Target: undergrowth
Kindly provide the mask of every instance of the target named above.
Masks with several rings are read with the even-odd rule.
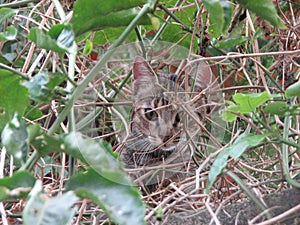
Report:
[[[267,208],[260,200],[261,195],[277,192],[292,187],[300,188],[297,178],[299,171],[299,106],[298,99],[300,92],[298,79],[299,71],[299,4],[295,1],[263,1],[259,4],[249,1],[146,1],[142,0],[128,1],[66,1],[24,1],[8,2],[0,1],[0,97],[1,156],[0,161],[0,210],[3,224],[104,224],[112,221],[117,224],[154,224],[156,220],[165,220],[174,212],[186,212],[193,214],[199,210],[251,198],[263,212]],[[118,154],[122,129],[116,129],[116,119],[126,127],[129,118],[118,114],[121,106],[131,112],[131,69],[128,63],[116,64],[123,59],[120,51],[131,47],[126,44],[140,42],[139,48],[143,54],[143,47],[162,41],[184,47],[191,59],[208,62],[218,80],[221,95],[225,105],[218,113],[222,126],[218,127],[223,135],[216,146],[208,151],[210,142],[206,140],[215,133],[201,134],[203,142],[193,143],[194,155],[189,167],[184,172],[189,175],[180,182],[161,183],[151,193],[145,186],[135,187],[132,179],[128,177]],[[203,125],[209,130],[215,120]],[[120,69],[113,65],[125,66]]]

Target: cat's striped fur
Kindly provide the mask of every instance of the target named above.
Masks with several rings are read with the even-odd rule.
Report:
[[[213,83],[214,78],[208,65],[204,64],[186,66],[180,75],[156,73],[144,58],[137,56],[133,66],[133,109],[130,124],[130,132],[129,136],[125,141],[124,149],[122,150],[121,157],[127,168],[134,168],[155,165],[165,160],[173,154],[179,153],[186,148],[188,140],[188,133],[192,131],[199,132],[190,126],[196,125],[195,118],[201,120],[207,112],[209,107],[201,107],[211,100],[207,97],[209,86]]]

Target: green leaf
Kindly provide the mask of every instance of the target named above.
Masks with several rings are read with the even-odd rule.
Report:
[[[26,108],[29,103],[29,98],[27,89],[20,84],[21,78],[16,74],[7,70],[0,69],[0,97],[1,95],[0,102],[0,132],[7,122],[13,118],[15,112],[22,116]]]
[[[77,48],[75,42],[74,43],[75,37],[73,31],[73,30],[70,24],[59,24],[52,27],[51,28],[48,33],[53,39],[56,39],[56,43],[60,48],[65,50],[69,52],[70,53],[75,53]]]
[[[131,186],[133,184],[124,171],[122,164],[116,153],[112,152],[110,145],[103,141],[96,142],[95,140],[88,138],[84,138],[82,134],[78,132],[72,132],[66,135],[56,137],[52,137],[46,134],[41,133],[34,138],[31,143],[35,148],[38,152],[40,156],[43,156],[55,152],[64,152],[85,163],[92,167],[96,171],[104,177],[111,180],[122,184]]]
[[[237,104],[233,104],[235,103],[229,101],[227,102],[229,105],[226,110],[221,115],[222,119],[228,122],[231,122],[236,119],[237,115],[232,113],[230,111],[243,114],[254,112],[256,108],[260,106],[266,102],[266,101],[270,100],[272,96],[276,96],[274,95],[270,96],[267,92],[263,92],[261,93],[257,93],[243,94],[239,93],[234,95],[233,98]]]
[[[16,39],[17,33],[17,29],[13,26],[9,26],[5,32],[0,32],[0,41],[11,41]]]
[[[2,23],[7,19],[11,17],[17,13],[19,11],[14,9],[8,8],[1,8],[0,11],[0,23]]]
[[[45,86],[49,81],[49,79],[47,75],[45,74],[36,74],[31,80],[27,82],[24,82],[24,86],[27,87],[30,93],[30,98],[35,101],[42,102],[48,102],[50,99],[51,94],[49,89]]]
[[[103,45],[107,44],[106,43],[115,41],[124,31],[127,28],[125,27],[112,28],[114,27],[110,28],[107,28],[95,33],[94,39],[93,40],[94,44]],[[131,40],[135,40],[136,36],[135,32],[133,31],[129,34],[128,39]]]
[[[53,90],[59,85],[66,80],[68,76],[66,75],[68,74],[60,73],[47,73],[48,78],[49,76],[49,81],[46,86],[46,87],[52,91]]]
[[[37,107],[32,105],[28,105],[28,106],[25,111],[24,116],[25,117],[29,120],[33,121],[39,119],[43,116],[43,114]]]
[[[65,136],[55,137],[51,137],[45,134],[31,136],[35,136],[31,143],[37,150],[41,156],[53,152],[65,152],[91,166],[87,173],[79,174],[69,180],[67,187],[68,190],[75,190],[79,196],[89,198],[93,200],[106,211],[107,214],[115,221],[120,224],[144,224],[143,221],[145,209],[139,195],[138,190],[132,187],[133,183],[132,182],[124,171],[121,162],[115,153],[113,153],[110,146],[106,143],[102,141],[98,142],[89,138],[84,138],[82,134],[73,132]]]
[[[275,7],[272,0],[262,0],[264,1],[258,0],[250,0],[252,1],[246,0],[237,0],[238,3],[244,7],[255,13],[258,16],[268,21],[273,25],[283,29],[286,28],[286,27],[278,15]]]
[[[31,134],[30,138],[31,137],[35,137],[32,139],[31,138],[31,143],[35,148],[38,152],[41,157],[42,157],[48,154],[56,152],[66,152],[66,149],[64,148],[63,141],[64,143],[63,138],[59,137],[53,137],[43,133],[37,133],[35,132],[36,135]],[[72,154],[72,156],[77,156],[74,154]],[[78,157],[74,157],[78,159],[81,155]]]
[[[228,152],[225,148],[217,157],[214,162],[210,169],[208,176],[208,178],[206,186],[205,193],[208,194],[210,189],[216,180],[219,175],[221,174],[227,163],[227,160],[229,156]]]
[[[86,42],[83,52],[84,55],[86,56],[90,54],[92,52],[93,48],[93,43],[88,39],[87,38]]]
[[[30,98],[35,101],[42,102],[49,102],[53,96],[53,92],[52,92],[54,88],[65,80],[67,76],[65,74],[55,73],[43,74],[45,73],[41,73],[36,75],[29,81],[22,84],[26,87],[27,87],[30,93]]]
[[[258,135],[243,133],[237,138],[231,146],[227,148],[227,149],[229,156],[230,156],[235,159],[239,158],[244,152],[247,148],[256,146],[260,144],[264,139],[264,138],[268,136],[268,134]]]
[[[27,142],[28,134],[26,128],[26,124],[21,120],[20,116],[16,113],[13,119],[9,122],[7,124],[4,128],[1,134],[1,137],[2,143],[6,148],[9,154],[13,155],[16,159],[25,161],[29,147]]]
[[[57,52],[61,54],[63,54],[67,51],[64,49],[60,48],[57,44],[55,39],[51,38],[52,37],[43,31],[37,28],[31,28],[28,37],[28,39],[34,42],[39,47],[47,50],[51,50]]]
[[[74,52],[76,48],[74,42],[74,37],[73,32],[71,28],[71,25],[66,25],[58,24],[53,26],[52,26],[48,33],[44,32],[44,31],[37,28],[31,28],[28,37],[28,39],[34,42],[37,46],[47,50],[50,50],[63,54],[67,51],[71,53],[72,52]]]
[[[269,103],[264,109],[265,114],[266,113],[270,113],[272,115],[284,115],[289,109],[289,107],[287,103],[285,102],[273,102]]]
[[[145,224],[144,220],[145,208],[144,204],[140,198],[140,194],[136,188],[126,185],[122,185],[114,182],[110,180],[106,179],[94,170],[90,168],[87,173],[81,174],[76,175],[70,179],[66,187],[67,190],[75,190],[78,196],[91,199],[100,206],[113,221],[121,225],[130,225],[134,224],[136,225]]]
[[[84,138],[82,134],[78,132],[73,132],[69,134],[64,138],[64,147],[68,153],[78,158],[87,163],[96,171],[104,177],[118,183],[125,185],[132,185],[131,181],[123,170],[123,166],[116,153],[112,152],[110,145],[105,142],[101,140],[97,142],[92,139]]]
[[[235,159],[239,158],[245,151],[247,148],[256,146],[260,144],[268,134],[260,135],[258,135],[243,133],[236,139],[232,145],[222,150],[216,158],[210,170],[208,177],[208,181],[206,187],[205,193],[208,193],[211,187],[217,178],[222,172],[226,166],[228,157],[231,157]]]
[[[66,140],[73,134],[63,135],[54,137],[47,135],[49,134],[42,133],[40,129],[38,130],[37,131],[35,127],[30,127],[30,138],[31,142],[30,142],[35,148],[38,152],[41,157],[43,157],[49,154],[56,152],[62,153],[63,152],[69,154],[75,158],[80,160],[85,163],[87,163],[86,162],[79,149],[77,146],[73,147],[70,147],[67,143],[67,145],[64,143],[72,140]]]
[[[5,177],[1,179],[0,180],[0,201],[10,200],[14,200],[22,198],[26,198],[31,189],[34,185],[34,183],[36,179],[27,171],[19,171],[21,172],[17,172],[10,177]]]
[[[118,1],[110,0],[102,1],[100,5],[98,0],[91,0],[87,1],[83,0],[77,0],[74,6],[74,13],[73,20],[87,19],[99,15],[103,16],[108,15],[108,14],[135,7],[140,6],[146,3],[148,1],[144,0],[130,0]]]
[[[230,24],[232,19],[233,9],[233,3],[232,5],[229,1],[225,0],[220,0],[220,2],[224,12],[224,20],[223,33],[225,33],[227,31],[228,27]]]
[[[28,143],[31,143],[32,139],[33,140],[40,135],[41,135],[42,132],[41,129],[40,125],[36,123],[32,124],[31,124],[27,126],[28,139]]]
[[[300,97],[300,81],[297,82],[291,85],[287,88],[285,92],[285,96],[288,98],[297,96]]]
[[[137,0],[117,1],[111,0],[103,1],[99,5],[99,1],[95,0],[87,1],[81,0],[77,0],[74,6],[74,12],[72,22],[76,37],[88,31],[93,31],[100,30],[107,27],[114,27],[127,26],[138,13],[138,11],[134,7],[141,5],[147,2],[144,0]],[[150,19],[146,16],[138,23],[143,24],[151,24]]]
[[[227,102],[229,105],[226,110],[227,111],[222,112],[221,116],[224,121],[230,122],[234,121],[237,117],[237,115],[230,112],[234,112],[238,113],[240,109],[240,106],[230,101],[227,101]]]
[[[216,48],[220,48],[224,49],[234,47],[238,45],[243,44],[248,41],[248,38],[244,36],[239,36],[241,37],[231,38],[230,37],[224,40],[218,41],[215,45]]]
[[[172,23],[168,23],[164,31],[161,36],[162,40],[167,42],[176,43],[180,40],[180,46],[186,47],[188,49],[190,48],[192,39],[192,35],[191,34],[187,36],[188,33],[185,30],[184,32],[181,25],[182,24],[170,22]],[[196,19],[196,13],[194,13],[198,10],[194,7],[189,7],[182,10],[180,10],[175,12],[175,16],[180,19],[181,22],[188,28],[190,28],[194,26],[193,21],[197,20]],[[154,36],[153,29],[156,29],[152,23],[152,26],[144,26],[147,32],[151,31],[149,32],[152,34],[146,34],[149,39],[150,37],[150,39]],[[165,6],[169,8],[173,8],[177,1],[173,0],[169,1],[164,1]],[[166,14],[164,11],[155,11],[155,16],[162,19],[165,18]],[[194,39],[194,45],[197,46],[198,42]],[[196,48],[193,49],[196,51]]]
[[[139,11],[136,9],[127,9],[129,10],[125,10],[114,13],[104,16],[99,16],[95,19],[88,21],[84,21],[85,23],[80,25],[82,26],[77,28],[78,30],[79,31],[75,30],[76,34],[76,36],[80,35],[88,31],[95,31],[100,30],[106,28],[117,27],[126,26],[138,15]],[[144,16],[139,22],[139,25],[150,25],[151,21],[148,16]]]
[[[76,208],[71,208],[72,206],[78,199],[73,192],[68,192],[58,196],[51,199],[45,194],[42,193],[42,181],[38,180],[30,194],[30,198],[29,198],[24,210],[23,215],[24,225],[48,225],[57,224],[64,225],[71,224],[74,215],[76,211]]]
[[[240,105],[239,111],[242,113],[249,113],[255,111],[255,109],[263,104],[267,101],[271,99],[271,97],[267,92],[263,92],[261,93],[257,93],[243,94],[239,93],[234,95],[233,98],[236,103]]]
[[[224,19],[224,11],[221,4],[220,0],[204,0],[202,1],[209,14],[209,22],[210,20],[209,32],[211,36],[212,37],[216,38],[220,36],[222,32],[225,20]]]

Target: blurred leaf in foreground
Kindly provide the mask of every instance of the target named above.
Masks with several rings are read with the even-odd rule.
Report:
[[[51,73],[47,74],[43,73],[38,73],[40,74],[35,75],[31,80],[23,83],[24,86],[27,87],[30,94],[30,98],[35,101],[47,103],[48,102],[53,98],[54,92],[53,92],[57,87],[60,84],[68,77],[64,74],[56,73]]]
[[[31,189],[34,185],[36,178],[27,171],[19,171],[21,172],[17,172],[10,177],[5,177],[1,179],[0,180],[0,201],[10,200],[14,200],[22,198],[26,198]]]
[[[118,1],[111,0],[103,1],[99,4],[99,1],[95,0],[85,1],[87,0],[77,0],[74,6],[74,12],[73,16],[72,21],[73,26],[76,37],[88,31],[95,31],[100,30],[104,28],[110,28],[114,27],[127,26],[132,20],[139,12],[135,7],[145,4],[147,2],[144,0]],[[151,20],[146,16],[138,22],[141,24],[151,24]]]
[[[0,11],[0,23],[2,23],[7,19],[11,17],[17,13],[19,11],[14,9],[8,8],[1,8]]]
[[[51,50],[61,54],[63,54],[68,51],[69,53],[76,51],[76,47],[74,43],[74,39],[73,31],[70,24],[65,25],[59,24],[56,25],[51,27],[51,29],[47,33],[44,31],[37,28],[31,28],[28,37],[28,39],[32,41],[39,47],[47,50]]]
[[[102,141],[98,142],[92,139],[84,137],[80,132],[73,132],[65,136],[52,137],[42,133],[36,132],[34,128],[32,136],[31,144],[35,147],[41,156],[54,152],[64,152],[69,154],[87,164],[90,166],[87,173],[79,174],[72,177],[67,185],[67,190],[72,190],[76,191],[77,195],[83,198],[87,198],[91,199],[104,209],[108,216],[114,221],[120,224],[144,224],[144,218],[145,208],[139,194],[138,190],[133,185],[133,183],[124,171],[122,164],[117,155],[112,152],[110,145]]]
[[[9,26],[5,32],[0,32],[0,41],[11,41],[16,39],[17,33],[17,29],[13,26]]]
[[[101,140],[98,143],[94,140],[89,138],[85,138],[81,133],[77,132],[73,132],[69,134],[64,138],[64,147],[69,154],[79,156],[81,160],[85,162],[97,172],[102,176],[108,179],[121,184],[131,186],[132,184],[131,180],[130,180],[125,172],[124,172],[122,164],[117,154],[111,151],[111,147],[109,144]]]
[[[94,170],[90,168],[87,173],[75,175],[75,176],[71,178],[66,188],[68,190],[72,190],[76,191],[77,195],[83,198],[87,198],[92,200],[99,205],[114,222],[123,225],[133,225],[131,224],[140,225],[145,224],[144,217],[145,211],[145,207],[136,188],[130,186],[119,184],[105,178],[98,173]]]
[[[8,70],[0,69],[0,97],[1,95],[0,102],[0,132],[7,122],[13,118],[15,112],[22,116],[26,108],[29,104],[29,99],[28,92],[26,88],[20,84],[21,80],[21,77],[14,73]]]
[[[30,197],[25,207],[23,214],[24,224],[27,225],[50,225],[57,224],[64,225],[71,224],[72,219],[76,211],[76,208],[71,208],[78,199],[74,192],[67,192],[61,195],[59,195],[51,199],[45,194],[42,193],[42,183],[38,179],[33,189],[30,193]]]
[[[14,156],[15,159],[22,160],[24,163],[26,158],[29,147],[27,139],[28,138],[28,134],[26,129],[26,125],[17,113],[16,113],[13,119],[7,123],[3,130],[1,134],[1,139],[2,143],[6,148],[8,153]]]

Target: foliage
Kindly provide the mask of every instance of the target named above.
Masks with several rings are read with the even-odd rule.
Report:
[[[298,35],[288,35],[297,31],[287,20],[295,21],[293,16],[300,16],[297,3],[282,1],[275,5],[272,0],[258,1],[228,1],[224,0],[182,1],[129,0],[117,1],[77,0],[73,6],[73,1],[53,1],[41,2],[35,6],[35,1],[21,1],[0,4],[0,105],[1,161],[0,198],[5,209],[17,215],[22,211],[23,224],[71,224],[74,220],[83,221],[83,213],[90,221],[93,216],[104,221],[110,220],[117,224],[144,224],[156,211],[157,219],[163,220],[165,216],[179,200],[174,198],[185,192],[184,185],[168,196],[174,188],[174,184],[152,195],[143,193],[148,206],[147,210],[138,189],[127,175],[117,154],[118,146],[111,118],[116,93],[127,93],[130,73],[126,78],[114,70],[111,76],[101,75],[98,81],[101,85],[95,96],[88,95],[86,90],[91,89],[90,82],[94,80],[118,46],[124,43],[138,40],[150,45],[161,40],[186,47],[195,58],[206,57],[218,77],[227,105],[220,114],[226,123],[225,135],[215,152],[208,155],[195,142],[195,164],[198,168],[194,183],[198,190],[211,194],[219,186],[225,187],[219,178],[232,173],[239,175],[240,179],[233,176],[227,187],[239,186],[248,196],[256,201],[246,184],[255,181],[276,180],[276,185],[284,185],[281,179],[288,181],[288,186],[300,187],[299,183],[290,176],[289,166],[297,173],[297,164],[290,165],[298,156],[297,130],[299,111],[299,81],[295,80],[299,73],[297,51]],[[92,117],[97,119],[97,127],[86,131],[76,124],[75,110],[81,107],[86,111],[93,111],[87,116],[79,116],[79,120],[87,122]],[[256,187],[261,193],[270,192],[277,189],[269,183]],[[85,198],[93,201],[97,210],[85,213]],[[19,209],[10,203],[26,199],[26,205]],[[102,103],[94,111],[87,107],[96,99]],[[278,57],[278,51],[283,56],[288,51],[295,51],[287,57]],[[81,102],[81,97],[85,97],[89,102]],[[203,140],[210,135],[204,132]],[[74,15],[69,18],[70,9]],[[79,200],[82,207],[76,207]],[[265,191],[267,185],[271,191]],[[2,220],[9,216],[3,215]],[[198,207],[196,202],[193,207]]]
[[[0,100],[0,107],[1,111],[0,120],[0,129],[2,130],[4,126],[8,121],[12,119],[15,113],[22,115],[26,109],[26,108],[29,104],[28,90],[20,84],[21,78],[16,74],[7,70],[1,69],[0,72],[1,74],[0,79],[1,83],[0,92],[1,96],[3,96]]]
[[[229,122],[230,122],[234,121],[237,117],[237,115],[230,112],[231,111],[235,113],[239,113],[244,114],[254,112],[256,108],[271,99],[271,97],[267,92],[263,92],[261,93],[243,94],[239,93],[234,95],[233,100],[238,104],[236,104],[232,102],[228,102],[229,106],[228,106],[226,111],[222,114],[223,119]]]
[[[24,220],[24,224],[70,224],[71,221],[76,211],[76,208],[71,209],[72,206],[78,199],[73,192],[67,192],[59,196],[49,199],[46,195],[42,193],[42,183],[38,180],[29,195],[30,197],[28,201],[24,210],[23,216]]]

